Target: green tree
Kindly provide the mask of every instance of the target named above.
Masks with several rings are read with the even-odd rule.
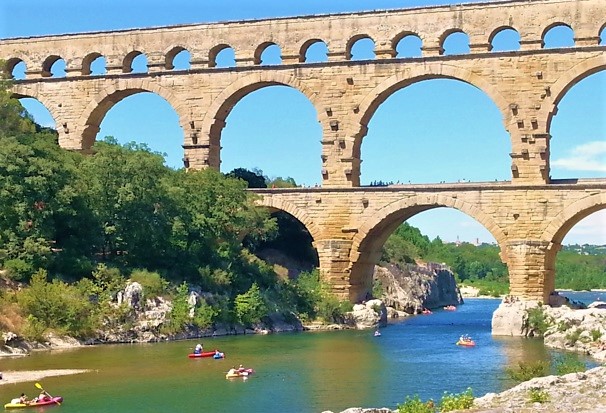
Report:
[[[236,317],[239,322],[246,326],[250,326],[261,321],[262,318],[266,316],[268,312],[268,308],[264,298],[263,297],[257,284],[255,282],[247,292],[236,296],[234,306]]]
[[[147,146],[131,143],[121,146],[111,137],[94,145],[95,154],[84,159],[80,169],[80,179],[86,182],[88,207],[93,212],[96,223],[90,230],[94,237],[91,241],[105,259],[130,268],[157,268],[163,264],[166,256],[157,252],[167,250],[172,226],[171,219],[174,213],[164,182],[170,172],[163,164],[163,157],[150,151]]]

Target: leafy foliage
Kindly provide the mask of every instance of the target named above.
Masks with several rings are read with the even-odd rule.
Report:
[[[472,389],[468,388],[465,392],[458,394],[454,394],[445,392],[437,405],[431,399],[424,403],[417,394],[413,397],[407,396],[405,402],[402,404],[398,405],[398,413],[427,413],[446,412],[464,410],[472,408],[474,399]]]
[[[267,315],[268,309],[264,299],[257,284],[255,282],[246,293],[237,295],[235,299],[235,313],[238,321],[246,326],[250,326],[261,321],[262,318]]]
[[[549,363],[542,361],[535,362],[519,362],[517,368],[506,368],[506,372],[509,377],[513,380],[517,382],[523,382],[531,379],[537,377],[541,377],[545,376],[549,374]]]
[[[439,412],[447,412],[451,411],[458,410],[470,409],[473,405],[474,399],[472,389],[468,388],[465,392],[458,394],[445,393],[442,397],[439,406]]]
[[[548,393],[546,391],[539,388],[531,388],[529,391],[529,401],[532,403],[544,403],[548,402],[550,398]]]
[[[543,336],[551,324],[547,316],[542,307],[535,307],[527,310],[528,318],[528,325],[531,330],[535,332],[539,335]]]

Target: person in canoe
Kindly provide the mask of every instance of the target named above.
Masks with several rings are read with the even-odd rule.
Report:
[[[198,343],[195,348],[194,350],[194,354],[201,354],[203,351],[203,345],[200,343]]]
[[[41,391],[38,397],[33,399],[32,402],[36,403],[37,402],[49,401],[53,398],[44,390],[41,390]]]
[[[12,399],[11,402],[11,404],[29,404],[30,402],[28,399],[26,394],[25,393],[21,393],[20,397]]]

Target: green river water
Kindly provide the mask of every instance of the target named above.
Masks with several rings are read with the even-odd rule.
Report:
[[[381,337],[373,337],[372,331],[335,331],[218,337],[166,343],[105,345],[34,353],[27,357],[2,359],[0,369],[8,379],[11,370],[87,369],[91,372],[76,375],[46,378],[39,381],[50,394],[64,396],[63,405],[43,408],[45,412],[70,413],[158,412],[221,412],[319,413],[325,410],[340,411],[350,407],[395,407],[409,395],[419,394],[423,398],[439,399],[444,391],[459,393],[470,386],[477,396],[511,387],[503,372],[505,368],[521,361],[550,360],[554,353],[547,351],[539,340],[493,338],[490,333],[490,320],[499,300],[469,300],[455,312],[439,311],[429,316],[415,316],[385,327]],[[0,385],[0,400],[7,401],[25,391],[31,398],[38,393],[33,382]],[[217,348],[227,354],[225,359],[189,359],[187,355],[198,341],[202,341],[206,350]],[[256,369],[256,373],[246,379],[225,379],[226,370],[239,364]],[[459,335],[468,333],[478,342],[475,348],[462,348],[454,345]]]

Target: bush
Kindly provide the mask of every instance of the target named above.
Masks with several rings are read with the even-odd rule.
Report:
[[[537,332],[540,336],[544,335],[547,330],[550,326],[547,316],[544,311],[541,307],[535,307],[527,310],[528,320],[528,324],[532,331]]]
[[[143,288],[144,297],[152,297],[163,296],[167,294],[167,290],[169,283],[161,277],[159,273],[155,272],[151,272],[143,269],[133,270],[130,276],[131,281],[139,283]]]
[[[219,313],[219,310],[209,305],[205,302],[202,302],[200,306],[195,309],[194,316],[192,323],[196,326],[200,328],[206,328],[211,327],[215,318]]]
[[[579,339],[583,331],[582,329],[578,328],[569,333],[565,336],[568,345],[575,345],[575,344]]]
[[[398,413],[435,413],[435,407],[433,401],[429,400],[428,402],[423,402],[417,394],[413,397],[407,396],[405,402],[402,404],[397,406],[398,409]]]
[[[455,410],[459,410],[470,409],[473,405],[474,398],[473,396],[472,389],[468,388],[465,392],[458,394],[453,394],[445,393],[441,399],[439,406],[439,412],[447,412]]]
[[[535,362],[518,362],[518,368],[506,368],[506,372],[509,377],[513,380],[517,382],[523,382],[531,379],[537,377],[542,377],[548,375],[549,371],[549,363],[542,361]]]
[[[31,276],[34,271],[33,266],[29,263],[21,259],[15,258],[17,259],[11,259],[4,262],[3,267],[7,273],[10,278],[18,281],[25,280]]]
[[[244,325],[247,326],[260,322],[261,318],[265,317],[268,312],[268,308],[257,284],[255,282],[246,293],[237,295],[235,299],[234,308],[237,320]]]
[[[48,328],[66,332],[76,337],[88,337],[96,327],[96,312],[87,297],[83,297],[79,289],[73,286],[57,280],[49,284],[46,280],[47,273],[43,270],[39,270],[32,278],[29,287],[20,291],[17,296],[17,300],[25,312],[35,318],[36,323]],[[36,328],[37,332],[41,328]]]
[[[380,280],[374,280],[373,282],[372,293],[372,297],[375,298],[381,298],[384,294],[384,288]]]
[[[529,391],[529,401],[532,403],[544,403],[549,401],[549,395],[546,391],[542,390],[539,388],[531,388]]]
[[[597,329],[592,329],[590,333],[592,338],[592,341],[597,341],[601,338],[603,334],[601,330]]]
[[[175,334],[183,331],[185,327],[191,323],[190,312],[188,300],[189,294],[189,288],[186,282],[184,282],[178,286],[172,300],[172,306],[171,310],[167,315],[166,320],[161,329],[162,332],[166,334]]]

